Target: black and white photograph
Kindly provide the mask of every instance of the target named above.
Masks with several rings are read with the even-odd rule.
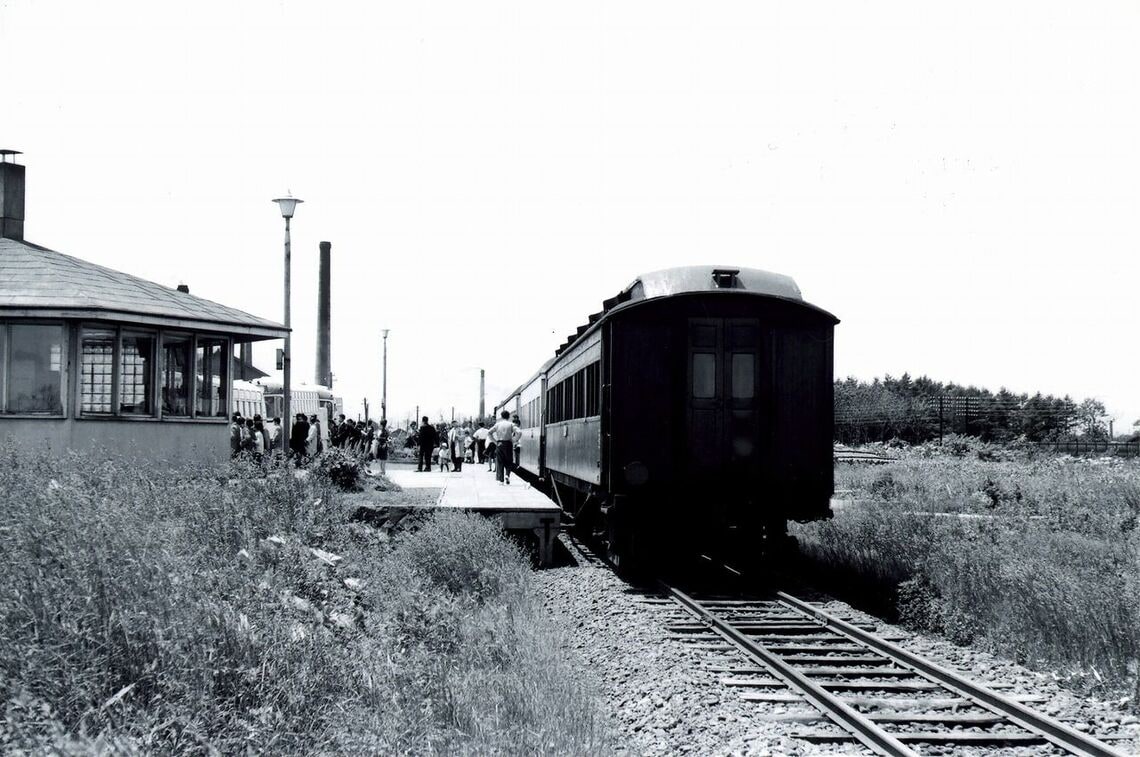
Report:
[[[0,0],[0,755],[934,755],[946,757],[1140,756],[1140,5],[1133,2],[682,2],[677,0],[409,2]]]

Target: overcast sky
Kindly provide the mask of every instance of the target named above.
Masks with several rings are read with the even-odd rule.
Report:
[[[349,411],[380,400],[380,329],[389,328],[389,417],[476,411],[479,367],[487,371],[488,407],[533,372],[584,318],[643,271],[685,264],[725,264],[772,270],[795,277],[806,299],[836,314],[836,376],[929,375],[940,380],[1100,398],[1122,430],[1140,417],[1137,332],[1140,237],[1140,6],[1133,2],[786,2],[359,2],[0,2],[0,147],[21,150],[27,170],[26,238],[52,248],[281,321],[283,221],[271,200],[287,190],[305,200],[293,222],[294,374],[313,381],[318,241],[333,242],[333,371]],[[272,368],[273,342],[257,347],[257,361]]]

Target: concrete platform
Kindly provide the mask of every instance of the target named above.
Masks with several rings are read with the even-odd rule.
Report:
[[[499,484],[485,465],[473,464],[464,465],[460,472],[416,472],[415,466],[388,464],[387,477],[404,489],[429,488],[440,488],[441,492],[434,507],[459,509],[483,514],[500,520],[504,529],[512,531],[533,531],[538,538],[540,563],[545,566],[551,564],[554,541],[559,531],[561,512],[559,506],[540,491],[532,487],[516,475],[512,477],[510,485]]]

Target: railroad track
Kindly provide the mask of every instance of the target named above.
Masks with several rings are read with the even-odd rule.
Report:
[[[768,600],[698,600],[673,587],[662,584],[668,598],[682,605],[685,620],[668,627],[676,637],[709,649],[736,650],[754,665],[717,667],[714,671],[726,674],[725,684],[747,690],[743,697],[756,701],[783,702],[807,701],[823,715],[805,719],[831,725],[795,734],[796,738],[820,743],[857,740],[879,755],[918,755],[922,747],[942,753],[949,748],[991,747],[1006,748],[1043,747],[1054,753],[1122,757],[1121,753],[1102,742],[1025,706],[1035,698],[1002,695],[902,649],[887,639],[781,591]]]

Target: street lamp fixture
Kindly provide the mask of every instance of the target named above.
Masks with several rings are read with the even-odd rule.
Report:
[[[284,254],[284,325],[286,329],[283,363],[282,413],[283,434],[287,439],[291,438],[291,431],[293,424],[290,399],[291,391],[291,254],[290,221],[294,214],[297,205],[304,202],[288,193],[284,196],[273,200],[279,207],[281,214],[285,221]]]

